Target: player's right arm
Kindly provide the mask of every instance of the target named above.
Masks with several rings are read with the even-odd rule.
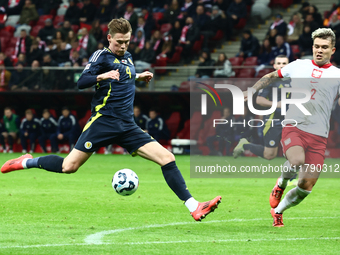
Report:
[[[107,70],[107,60],[105,56],[102,51],[96,51],[90,58],[90,62],[86,66],[84,70],[77,83],[77,85],[79,89],[83,89],[91,87],[99,82],[103,80],[112,79],[120,80],[119,79],[119,73],[118,69],[105,72],[103,72]]]
[[[280,77],[277,70],[276,70],[272,72],[263,76],[263,77],[252,86],[256,91],[257,92],[260,90],[265,88],[275,81],[275,79],[280,78]],[[247,91],[244,91],[243,93],[245,101],[247,100],[248,96],[248,95]]]

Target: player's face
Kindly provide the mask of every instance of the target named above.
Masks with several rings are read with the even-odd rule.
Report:
[[[313,58],[316,64],[320,66],[330,63],[330,59],[332,55],[333,55],[335,51],[335,47],[332,46],[331,42],[331,38],[324,39],[320,38],[315,38],[312,49],[313,49]]]
[[[70,115],[70,111],[65,109],[62,111],[62,115],[66,118]]]
[[[135,107],[134,110],[134,116],[137,117],[139,116],[141,112],[139,108]]]
[[[275,70],[278,70],[282,68],[286,65],[287,65],[289,61],[288,60],[287,58],[277,58],[276,57],[275,62],[273,66]]]
[[[12,115],[12,111],[8,109],[7,108],[4,112],[4,115],[8,118],[10,118]]]
[[[131,33],[130,32],[126,34],[118,33],[117,33],[113,36],[110,34],[108,34],[107,38],[109,42],[109,49],[115,54],[119,56],[123,56],[127,50],[130,42],[131,37]]]
[[[44,112],[43,114],[43,118],[46,119],[48,119],[50,116],[49,112]]]
[[[29,121],[31,121],[33,119],[33,115],[31,113],[27,113],[26,115],[26,119]]]

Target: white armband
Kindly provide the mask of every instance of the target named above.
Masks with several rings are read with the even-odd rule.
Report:
[[[140,74],[136,73],[135,81],[136,80],[139,78]]]

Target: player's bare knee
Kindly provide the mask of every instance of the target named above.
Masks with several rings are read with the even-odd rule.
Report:
[[[312,190],[316,182],[317,181],[313,178],[314,179],[308,178],[303,178],[298,181],[298,185],[301,189],[305,190],[310,191]]]
[[[302,166],[304,163],[304,162],[303,158],[298,157],[294,157],[294,158],[289,159],[289,161],[291,165],[291,167],[295,169],[299,169],[301,165]]]
[[[69,174],[74,173],[79,169],[79,165],[75,163],[70,163],[72,164],[67,164],[63,165],[63,172]]]
[[[265,152],[264,154],[264,158],[268,160],[271,160],[275,158],[276,157],[275,153],[269,152]]]
[[[162,159],[163,163],[162,161],[162,165],[165,165],[171,162],[175,161],[175,157],[171,152],[167,151],[167,154],[166,152]]]

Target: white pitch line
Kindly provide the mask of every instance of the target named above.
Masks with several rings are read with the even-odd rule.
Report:
[[[102,245],[139,245],[160,244],[164,244],[187,243],[211,243],[234,242],[267,242],[267,241],[271,242],[276,241],[274,242],[281,241],[289,241],[312,240],[340,240],[340,237],[308,237],[306,238],[287,238],[265,239],[229,239],[207,240],[189,240],[167,241],[158,241],[136,242],[121,242],[117,243],[113,242],[108,242],[97,244],[84,243],[64,244],[51,244],[37,245],[15,246],[4,246],[0,248],[7,248],[5,249],[14,248],[33,248],[48,247],[71,246],[79,246]]]
[[[121,229],[110,230],[98,232],[90,235],[85,238],[84,242],[90,244],[99,244],[103,243],[102,240],[105,235],[113,234],[125,231],[136,230],[154,228],[155,228],[180,225],[197,224],[197,222],[191,222],[179,222],[164,224],[157,224],[144,226],[127,228]],[[209,221],[201,222],[200,224],[220,223],[225,222],[238,222],[257,221],[261,221],[268,220],[268,218],[258,218],[256,219],[235,219],[221,220]],[[308,220],[325,218],[329,219],[340,218],[338,217],[307,217],[303,218],[290,218],[288,219],[294,220],[299,219],[299,220],[303,219]]]
[[[246,242],[251,241],[255,242],[276,241],[283,241],[314,240],[336,240],[340,239],[340,237],[318,237],[296,238],[269,239],[232,239],[210,240],[190,240],[168,241],[162,241],[140,242],[121,242],[117,243],[113,242],[102,242],[102,239],[105,235],[117,233],[126,231],[143,229],[156,228],[170,226],[182,225],[197,224],[209,224],[214,223],[233,222],[266,221],[269,219],[267,218],[258,218],[256,219],[237,219],[219,220],[207,221],[199,223],[195,222],[179,222],[164,224],[156,224],[144,226],[112,230],[103,231],[90,235],[85,238],[84,243],[53,244],[28,245],[16,246],[0,246],[0,249],[19,248],[31,248],[48,247],[71,246],[103,245],[137,245],[160,244],[189,243],[198,243],[221,242]],[[302,220],[325,219],[336,219],[340,217],[303,217],[301,218],[285,218],[291,220]]]

